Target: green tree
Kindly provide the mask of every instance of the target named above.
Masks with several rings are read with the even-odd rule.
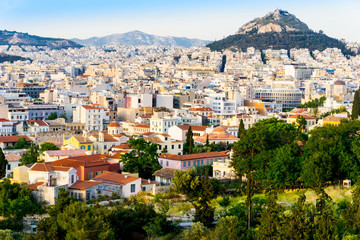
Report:
[[[182,236],[184,240],[205,240],[207,236],[209,233],[209,229],[206,227],[205,227],[203,223],[199,222],[194,222],[191,227],[183,232]]]
[[[238,137],[239,139],[246,130],[244,126],[243,119],[241,119],[240,122],[238,130]]]
[[[187,199],[194,207],[196,212],[195,215],[195,221],[200,221],[206,226],[211,225],[214,217],[214,208],[210,204],[211,199],[215,196],[214,188],[211,181],[208,178],[208,173],[204,176],[199,176],[194,168],[189,168],[186,172],[180,171],[175,172],[173,181],[176,191],[180,193],[185,195]]]
[[[137,139],[130,139],[128,143],[129,143],[129,147],[133,149],[131,152],[126,153],[121,156],[121,160],[124,166],[124,170],[126,171],[139,173],[139,177],[146,179],[152,178],[152,174],[163,167],[159,164],[157,150],[159,145],[145,141],[142,137]]]
[[[353,119],[358,119],[358,118],[360,114],[360,99],[359,90],[360,89],[356,90],[354,97],[352,108],[352,119],[355,120]]]
[[[233,148],[234,152],[232,160],[232,165],[239,176],[246,176],[247,180],[246,201],[248,209],[248,225],[249,231],[251,226],[251,208],[252,206],[251,199],[254,193],[254,182],[256,181],[262,184],[269,182],[267,178],[270,175],[274,176],[274,174],[269,174],[269,168],[272,151],[276,151],[276,149],[284,147],[284,146],[293,144],[299,137],[299,132],[293,126],[275,118],[258,121],[254,126],[246,131],[242,136],[239,141],[234,144]]]
[[[206,147],[210,147],[209,139],[209,135],[207,133],[206,140],[206,144],[205,145]]]
[[[63,228],[66,233],[65,235],[65,239],[105,239],[115,239],[114,234],[111,230],[109,224],[106,222],[107,210],[105,207],[89,207],[84,203],[76,202],[71,204],[65,208],[64,212],[60,213],[57,219],[58,224]]]
[[[54,144],[50,142],[45,142],[41,144],[40,148],[40,152],[41,152],[52,150],[59,150],[59,148]]]
[[[356,182],[360,171],[360,148],[359,144],[360,138],[358,134],[360,127],[360,121],[354,121],[344,122],[338,126],[330,126],[318,127],[310,132],[311,136],[304,147],[303,163],[302,170],[301,179],[306,186],[323,186],[328,182],[336,182],[345,179],[350,179],[354,182]]]
[[[21,233],[17,232],[7,229],[3,230],[2,230],[1,228],[0,233],[0,239],[5,240],[21,240],[25,239],[23,235]]]
[[[64,118],[66,122],[68,120],[67,117],[66,113],[63,113],[59,115],[59,118]]]
[[[317,239],[336,239],[337,235],[336,226],[336,219],[331,200],[328,195],[327,195],[323,189],[319,189],[321,190],[317,190],[319,197],[316,204],[316,209],[317,213],[315,217],[315,231],[314,238]]]
[[[51,112],[47,119],[48,120],[54,120],[58,118],[58,116],[56,112],[52,112],[52,114]]]
[[[306,198],[304,194],[301,194],[298,199],[296,203],[292,206],[290,211],[286,214],[283,215],[282,224],[279,230],[281,239],[292,239],[296,240],[307,239],[311,239],[312,236],[313,224],[309,216],[311,215],[311,211],[305,203]]]
[[[14,149],[26,149],[30,148],[31,144],[31,142],[30,142],[24,137],[20,137],[14,145]]]
[[[242,227],[239,222],[238,218],[235,216],[225,216],[227,217],[222,217],[216,225],[215,229],[210,233],[208,239],[211,240],[232,240],[247,239],[246,236],[243,236]]]
[[[32,164],[37,162],[39,155],[39,147],[37,146],[31,146],[29,150],[20,158],[20,161],[21,165]]]
[[[193,134],[191,126],[190,125],[186,134],[186,141],[184,145],[184,149],[187,153],[192,154],[193,152],[194,147],[194,143]]]
[[[281,239],[279,230],[281,225],[281,221],[280,214],[283,210],[279,204],[277,204],[277,196],[275,192],[272,191],[267,194],[267,200],[268,202],[266,206],[263,210],[261,214],[260,220],[260,225],[258,230],[256,233],[257,239]]]
[[[296,121],[296,127],[298,128],[299,132],[303,132],[301,133],[305,132],[307,123],[305,118],[301,115],[298,115]]]
[[[1,147],[0,148],[0,178],[4,178],[6,174],[6,168],[8,164],[8,162],[5,156]]]

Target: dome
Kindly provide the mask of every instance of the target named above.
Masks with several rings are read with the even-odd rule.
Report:
[[[121,127],[119,123],[115,122],[111,122],[108,126],[109,127]]]
[[[224,133],[227,131],[221,126],[214,128],[212,132],[215,133]]]
[[[337,80],[339,81],[335,81],[334,84],[335,85],[343,85],[341,86],[346,85],[343,81]]]

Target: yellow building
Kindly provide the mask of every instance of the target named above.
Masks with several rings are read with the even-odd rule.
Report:
[[[82,149],[90,151],[93,151],[93,142],[81,136],[75,136],[67,137],[67,139],[64,135],[63,140],[63,144],[61,148],[63,150],[69,150]]]
[[[341,124],[341,120],[343,119],[347,119],[344,117],[328,116],[323,119],[323,126],[331,125],[335,126],[339,126]]]

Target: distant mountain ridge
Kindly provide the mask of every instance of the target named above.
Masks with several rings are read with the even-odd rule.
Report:
[[[271,49],[285,49],[289,50],[293,48],[306,48],[311,51],[318,50],[322,51],[328,48],[339,48],[346,55],[354,55],[351,51],[347,49],[345,43],[333,38],[329,37],[321,32],[319,33],[312,31],[306,24],[302,22],[294,15],[284,10],[277,9],[273,12],[269,12],[266,16],[260,18],[256,18],[240,27],[236,33],[218,41],[216,41],[207,45],[212,50],[219,51],[231,48],[240,49],[244,51],[249,47],[253,47],[260,50]]]
[[[84,45],[93,46],[116,45],[126,45],[131,46],[148,45],[146,46],[152,45],[175,46],[191,47],[194,46],[204,46],[212,41],[196,39],[190,39],[185,37],[159,36],[148,34],[137,30],[129,32],[120,34],[114,34],[102,37],[94,37],[86,39],[79,39],[75,38],[71,40],[79,44]]]
[[[0,45],[12,45],[23,46],[27,45],[32,46],[46,46],[53,49],[72,48],[77,48],[82,47],[81,45],[70,40],[59,38],[52,38],[42,37],[25,33],[13,31],[0,30]]]

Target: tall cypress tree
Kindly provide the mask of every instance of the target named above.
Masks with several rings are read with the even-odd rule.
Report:
[[[191,154],[193,153],[194,144],[193,133],[190,125],[186,134],[186,145],[188,148],[188,153]]]
[[[238,137],[239,139],[241,135],[244,134],[244,133],[246,130],[244,126],[243,119],[241,119],[240,122],[238,130]]]
[[[207,133],[206,141],[206,145],[204,146],[209,147],[210,146],[209,141],[209,135]]]
[[[0,178],[1,178],[5,177],[6,173],[6,168],[8,164],[8,163],[7,159],[6,159],[4,154],[2,148],[0,148]]]
[[[360,114],[360,101],[359,88],[355,93],[353,102],[352,111],[352,118],[353,120],[358,119],[358,118]]]

